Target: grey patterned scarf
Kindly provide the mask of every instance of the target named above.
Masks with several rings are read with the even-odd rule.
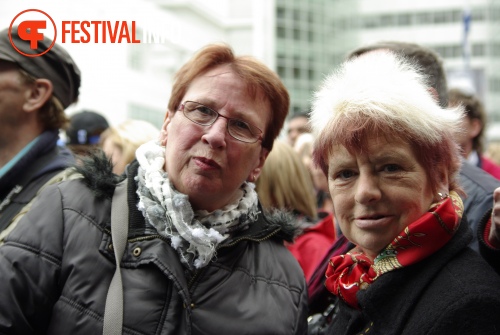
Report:
[[[215,255],[217,246],[237,231],[247,229],[250,223],[256,220],[259,213],[257,195],[254,189],[255,185],[251,183],[244,183],[241,187],[243,196],[237,201],[211,213],[204,211],[193,211],[188,196],[177,191],[169,180],[167,174],[163,168],[165,160],[164,155],[165,148],[160,146],[156,141],[150,141],[137,149],[136,156],[140,166],[136,180],[138,184],[137,193],[139,197],[138,207],[142,212],[147,222],[156,228],[159,234],[168,238],[171,242],[171,246],[179,253],[181,262],[190,269],[205,267]]]

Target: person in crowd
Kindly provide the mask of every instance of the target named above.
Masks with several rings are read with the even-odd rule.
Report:
[[[265,209],[270,209],[275,208],[287,210],[291,212],[295,215],[297,220],[301,225],[306,227],[317,220],[317,208],[314,193],[314,186],[310,174],[300,159],[297,153],[286,143],[279,140],[275,140],[272,151],[267,158],[262,170],[261,174],[255,183],[260,202]]]
[[[17,33],[17,27],[13,27],[11,32],[12,42],[9,38],[9,29],[0,30],[0,241],[15,225],[16,220],[24,214],[39,191],[46,183],[75,162],[71,153],[67,148],[57,146],[59,130],[67,125],[68,120],[64,110],[78,99],[80,83],[80,71],[70,55],[58,44],[54,44],[52,48],[43,55],[35,57],[28,57],[14,49],[13,44],[25,54],[38,54],[45,51],[53,42],[47,38],[37,41],[37,49],[31,50],[29,41],[22,40]]]
[[[473,238],[469,246],[480,253],[496,271],[500,274],[500,211],[498,216],[492,216],[491,207],[493,203],[500,204],[500,197],[493,199],[494,190],[500,188],[500,182],[484,171],[465,161],[461,165],[459,177],[461,186],[465,194],[461,195],[464,203],[464,212],[473,233]],[[433,51],[423,46],[417,44],[398,41],[380,42],[358,48],[350,53],[348,60],[373,52],[377,52],[381,50],[388,50],[411,60],[426,77],[426,84],[441,107],[448,107],[448,91],[444,68],[440,56]],[[344,236],[340,236],[324,256],[308,282],[309,314],[323,313],[330,305],[330,295],[326,294],[325,281],[325,273],[329,259],[336,255],[343,254],[354,246]],[[491,222],[483,219],[493,217]]]
[[[145,143],[158,138],[159,134],[159,129],[149,122],[141,120],[130,119],[121,123],[116,126],[112,126],[105,130],[100,136],[99,143],[107,157],[110,159],[113,165],[113,173],[118,174],[125,172],[126,166],[132,162],[135,158],[135,153],[138,147]]]
[[[310,133],[310,127],[308,123],[308,116],[306,112],[295,114],[289,119],[287,126],[287,137],[289,144],[293,147],[295,144],[295,142],[300,135],[306,133]]]
[[[323,218],[331,214],[332,210],[332,206],[331,199],[329,195],[328,184],[327,179],[322,170],[314,165],[312,161],[312,157],[314,137],[311,133],[303,133],[297,137],[297,139],[293,148],[299,155],[304,164],[308,169],[312,178],[315,190],[319,217]]]
[[[235,56],[229,46],[215,44],[204,47],[176,73],[159,140],[146,143],[137,150],[135,160],[121,177],[113,174],[111,165],[105,157],[86,158],[78,169],[84,177],[48,187],[0,248],[0,332],[6,334],[64,334],[132,333],[151,334],[304,334],[307,330],[307,294],[305,280],[299,265],[283,244],[291,241],[295,233],[293,224],[282,220],[282,215],[264,216],[253,186],[284,123],[289,107],[289,94],[275,73],[253,57]]]
[[[336,297],[329,323],[323,329],[323,334],[496,334],[500,328],[500,279],[486,262],[468,246],[472,236],[464,211],[458,177],[461,159],[455,136],[460,130],[462,111],[440,107],[427,88],[426,78],[416,70],[411,62],[388,51],[366,53],[344,64],[340,69],[328,77],[315,95],[311,116],[312,129],[317,136],[313,157],[328,177],[335,217],[344,235],[355,246],[346,253],[331,258],[326,272],[326,288]]]
[[[107,129],[109,128],[109,124],[104,116],[97,112],[89,110],[83,110],[70,116],[70,124],[66,132],[67,141],[66,144],[76,156],[88,156],[92,150],[99,148],[100,138],[101,134]]]
[[[449,106],[455,106],[462,105],[466,112],[462,125],[464,131],[460,133],[457,139],[461,147],[463,156],[469,163],[482,169],[490,174],[495,178],[500,180],[500,166],[496,165],[493,161],[484,156],[484,147],[485,145],[484,132],[486,128],[487,118],[484,106],[478,96],[472,93],[466,92],[462,89],[458,88],[453,88],[448,91]]]
[[[305,231],[296,238],[293,243],[287,243],[287,247],[298,261],[307,280],[317,265],[315,261],[320,259],[335,239],[335,231],[332,225],[317,225],[317,209],[314,188],[309,172],[294,149],[284,141],[276,140],[259,177],[256,182],[256,189],[261,203],[265,210],[283,209],[290,212],[295,222]]]

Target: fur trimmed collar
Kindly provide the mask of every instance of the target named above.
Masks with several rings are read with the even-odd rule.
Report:
[[[134,178],[137,174],[138,165],[137,161],[132,162],[127,168],[125,174],[119,176],[112,173],[112,164],[106,157],[102,150],[97,150],[88,156],[81,158],[81,163],[75,167],[77,172],[83,175],[83,180],[87,187],[94,193],[97,198],[104,198],[111,199],[116,185],[125,178],[129,178],[129,184],[133,185],[128,193],[129,201],[129,207],[132,198],[136,204],[138,200],[135,191],[136,188]],[[291,212],[287,212],[278,210],[272,210],[260,215],[257,221],[247,230],[243,232],[242,236],[236,236],[239,238],[249,235],[253,238],[257,239],[273,233],[273,238],[283,241],[291,242],[303,232],[300,224]],[[142,214],[137,208],[133,208],[129,216],[130,226],[129,230],[132,236],[136,236],[151,233],[146,227]]]

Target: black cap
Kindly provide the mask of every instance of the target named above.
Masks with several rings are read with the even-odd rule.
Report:
[[[53,93],[61,102],[65,108],[77,100],[79,93],[81,78],[80,70],[67,52],[60,45],[56,44],[46,53],[40,56],[34,57],[30,57],[23,55],[16,50],[11,43],[9,38],[8,29],[5,29],[0,32],[0,60],[12,62],[17,64],[22,69],[32,76],[37,79],[41,78],[51,80],[53,87]],[[40,54],[49,48],[53,41],[45,36],[43,40],[38,40],[38,46],[36,50],[30,49],[30,41],[23,40],[18,36],[17,27],[13,27],[11,33],[12,41],[17,48],[24,53],[29,54]]]
[[[92,145],[99,144],[100,134],[109,127],[107,120],[101,115],[92,111],[83,111],[70,116],[70,125],[66,133],[68,140],[67,144],[72,145]]]

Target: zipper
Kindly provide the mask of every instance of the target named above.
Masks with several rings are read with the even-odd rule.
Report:
[[[158,238],[164,241],[168,242],[167,238],[166,238],[159,234],[152,234],[154,235],[150,235],[138,237],[130,239],[127,238],[127,242],[135,242],[140,241],[151,240],[157,238]],[[109,235],[111,236],[111,232],[109,229],[105,228],[103,230]]]
[[[231,247],[244,240],[252,241],[257,242],[261,242],[269,239],[278,233],[282,229],[276,229],[276,230],[267,235],[262,238],[255,238],[246,236],[239,238],[228,244],[220,245],[215,250],[221,250],[219,249]],[[159,234],[155,234],[146,236],[138,237],[131,239],[127,239],[129,243],[140,241],[150,240],[158,238],[168,243],[168,239],[163,236]],[[204,270],[196,270],[188,284],[188,290],[194,285],[195,281]],[[111,231],[105,228],[104,231],[111,235]]]
[[[248,237],[243,237],[239,238],[232,242],[227,244],[221,245],[217,247],[217,250],[228,247],[231,247],[243,240],[247,240],[257,242],[261,242],[271,238],[273,236],[277,234],[281,229],[280,230],[279,228],[274,231],[260,239],[256,238]]]
[[[267,235],[262,238],[257,238],[247,237],[249,236],[239,238],[230,243],[222,245],[220,245],[215,249],[217,250],[221,250],[219,249],[231,247],[244,240],[257,242],[261,242],[269,239],[278,233],[281,229],[276,229],[276,230]],[[188,289],[190,290],[194,284],[196,280],[200,275],[203,271],[204,269],[200,270],[196,270],[188,284]]]
[[[159,234],[153,234],[155,235],[150,235],[128,239],[128,242],[134,242],[150,240],[157,238],[158,238],[164,241],[168,242],[167,238]]]

